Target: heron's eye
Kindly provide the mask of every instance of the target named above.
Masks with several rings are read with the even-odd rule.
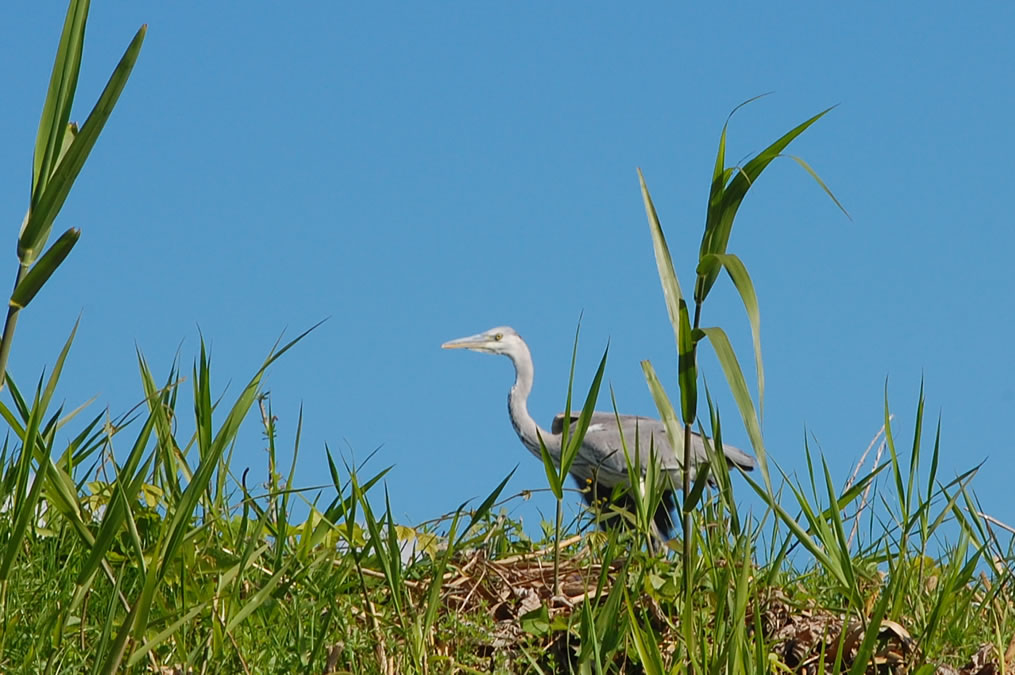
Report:
[[[494,335],[494,340],[497,341],[501,341],[503,337],[503,335],[502,333],[498,333]]]

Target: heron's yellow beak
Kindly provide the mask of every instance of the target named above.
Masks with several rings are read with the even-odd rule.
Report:
[[[477,334],[470,336],[456,339],[446,342],[440,346],[444,349],[483,349],[490,341],[490,337],[485,334]]]

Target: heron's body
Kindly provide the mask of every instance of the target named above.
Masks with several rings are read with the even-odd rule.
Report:
[[[629,415],[617,416],[612,413],[594,412],[581,446],[570,468],[570,472],[581,488],[591,488],[583,494],[588,503],[609,497],[616,486],[627,486],[629,482],[625,445],[631,461],[644,468],[653,460],[658,463],[664,491],[661,509],[655,516],[655,523],[666,536],[672,532],[673,524],[670,513],[675,505],[673,491],[682,486],[683,449],[671,447],[663,422],[651,418]],[[534,369],[530,351],[522,338],[511,327],[498,327],[483,333],[445,343],[443,348],[462,348],[508,356],[515,366],[516,378],[508,397],[509,417],[524,447],[541,459],[540,439],[559,468],[565,415],[559,414],[554,418],[550,431],[541,428],[527,411],[527,399],[533,385]],[[690,479],[694,480],[697,468],[708,461],[702,437],[692,433]],[[729,466],[737,465],[746,470],[754,469],[754,459],[740,450],[724,444],[722,449]],[[578,420],[576,411],[571,417],[571,425]]]

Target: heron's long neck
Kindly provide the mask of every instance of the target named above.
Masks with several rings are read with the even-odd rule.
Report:
[[[551,433],[540,427],[531,416],[527,409],[527,399],[532,389],[534,376],[534,369],[530,352],[525,348],[523,352],[516,354],[509,354],[514,364],[516,372],[515,382],[510,391],[508,399],[509,414],[512,424],[522,442],[537,458],[541,456],[539,437],[541,437],[551,457],[558,459],[560,452],[558,444],[554,443],[554,438]]]

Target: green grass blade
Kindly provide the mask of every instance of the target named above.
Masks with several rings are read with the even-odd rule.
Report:
[[[649,628],[643,629],[636,618],[630,597],[625,593],[625,599],[630,627],[630,634],[643,669],[646,675],[663,675],[665,669],[657,640]]]
[[[500,496],[503,490],[517,469],[517,467],[510,472],[473,512],[467,525],[462,531],[457,540],[452,540],[455,548],[472,528],[477,523],[485,517]]]
[[[192,513],[218,467],[218,461],[228,445],[232,443],[242,421],[257,398],[262,378],[267,368],[293,346],[316,328],[317,324],[288,343],[281,349],[271,354],[250,381],[234,404],[211,442],[207,455],[202,457],[191,481],[181,496],[173,514],[169,527],[170,534],[162,555],[159,577],[163,577],[168,565],[177,553],[187,530]]]
[[[36,517],[36,511],[45,481],[37,475],[29,488],[27,484],[29,477],[27,471],[22,470],[18,485],[18,495],[13,506],[13,524],[10,529],[0,563],[0,585],[5,585],[9,578],[13,562],[20,551],[29,525]],[[42,443],[44,451],[39,463],[49,460],[53,441],[51,436]],[[37,423],[34,415],[29,424],[29,430],[26,436],[33,446],[37,437],[35,430]],[[30,457],[32,453],[25,444],[22,449],[23,457]],[[21,466],[28,466],[26,460]]]
[[[141,660],[147,656],[149,652],[165,642],[185,626],[190,625],[194,619],[207,610],[212,601],[206,600],[196,605],[173,622],[164,629],[147,640],[132,653],[127,662],[127,668],[135,666]]]
[[[729,122],[739,109],[767,95],[762,94],[751,98],[737,105],[729,114],[722,128],[707,205],[705,230],[700,244],[699,260],[714,250],[711,243],[712,236],[715,234],[718,217],[722,212],[721,207],[722,198],[733,170],[725,167],[725,153]],[[697,287],[695,293],[695,299],[699,298]]]
[[[226,626],[226,632],[232,631],[262,605],[271,598],[281,581],[285,579],[290,568],[296,562],[296,558],[289,558],[283,566],[272,574],[269,578],[230,619]]]
[[[818,184],[826,194],[844,214],[848,219],[852,220],[851,216],[845,208],[835,196],[813,168],[804,160],[800,156],[788,155],[788,157],[798,163]]]
[[[861,675],[867,672],[868,668],[871,664],[871,659],[874,653],[883,620],[891,597],[889,593],[883,593],[875,607],[873,615],[867,625],[865,634],[849,672],[849,675]]]
[[[18,309],[23,309],[35,296],[69,254],[80,237],[80,229],[73,228],[68,230],[54,243],[21,280],[13,291],[10,301],[10,305]]]

